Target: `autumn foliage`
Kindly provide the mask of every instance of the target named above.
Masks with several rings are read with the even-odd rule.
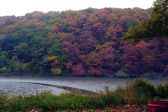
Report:
[[[148,42],[142,41],[135,45],[120,39],[124,32],[126,32],[130,26],[134,26],[141,22],[148,20],[151,13],[151,9],[144,10],[139,8],[128,9],[110,8],[98,9],[88,8],[88,9],[77,11],[49,12],[48,13],[36,12],[38,11],[24,15],[26,16],[18,17],[12,16],[0,17],[0,73],[11,73],[22,74],[26,73],[37,74],[55,74],[94,75],[120,76],[133,77],[152,74],[155,75],[160,74],[167,75],[168,71],[168,41],[163,38],[157,38]]]

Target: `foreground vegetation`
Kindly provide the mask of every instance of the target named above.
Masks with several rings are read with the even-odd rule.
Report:
[[[148,100],[159,99],[164,99],[162,100],[168,99],[168,83],[163,85],[159,85],[155,86],[146,81],[142,79],[138,79],[133,82],[129,84],[125,87],[118,87],[118,88],[114,90],[109,90],[107,87],[105,93],[94,95],[96,94],[86,94],[82,95],[77,93],[69,92],[71,93],[64,93],[58,96],[54,95],[49,92],[45,92],[40,94],[35,95],[23,96],[10,96],[0,95],[0,111],[5,112],[29,112],[34,109],[36,109],[40,112],[68,112],[66,111],[78,112],[82,111],[82,110],[86,112],[88,111],[93,112],[93,111],[99,109],[103,109],[107,111],[105,112],[110,112],[107,110],[114,109],[111,107],[114,107],[120,105],[125,105],[130,104],[128,105],[136,104],[140,106],[130,106],[130,108],[139,109],[146,107],[141,104],[146,104]],[[119,106],[121,110],[123,106]],[[129,110],[129,106],[125,107]]]

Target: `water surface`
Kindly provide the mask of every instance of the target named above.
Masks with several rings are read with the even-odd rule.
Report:
[[[66,90],[54,87],[46,86],[45,85],[31,84],[31,82],[34,83],[50,84],[54,85],[71,87],[88,90],[95,92],[100,92],[104,91],[105,87],[107,87],[111,89],[113,89],[119,86],[124,86],[128,84],[130,82],[134,80],[135,79],[117,78],[94,78],[90,77],[86,78],[73,77],[71,78],[67,77],[47,78],[33,78],[27,77],[17,78],[19,77],[11,78],[7,78],[1,77],[0,80],[0,92],[10,95],[19,95],[36,94],[45,91],[52,91],[53,94],[57,94],[57,95],[63,92],[66,92]],[[151,83],[158,84],[160,84],[165,83],[165,79],[148,79]]]

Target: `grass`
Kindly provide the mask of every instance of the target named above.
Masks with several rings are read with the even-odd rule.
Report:
[[[71,93],[65,93],[58,95],[54,95],[50,93],[52,92],[44,92],[40,94],[24,96],[8,96],[1,94],[0,97],[0,112],[29,112],[33,109],[37,109],[41,112],[67,112],[70,110],[74,111],[79,112],[84,109],[106,109],[110,107],[121,105],[132,104],[146,104],[148,100],[159,99],[168,99],[168,84],[163,85],[155,86],[146,81],[142,79],[137,79],[126,87],[119,87],[114,90],[110,90],[106,87],[105,93],[99,95],[87,94],[82,95],[80,94],[69,92]]]

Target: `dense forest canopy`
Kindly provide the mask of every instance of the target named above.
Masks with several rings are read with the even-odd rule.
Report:
[[[148,9],[144,10],[139,8],[128,9],[110,8],[98,9],[88,8],[88,9],[77,11],[52,12],[45,13],[39,12],[35,12],[24,15],[26,16],[18,17],[12,16],[0,17],[0,73],[29,74],[41,74],[45,75],[49,74],[58,75],[64,74],[85,75],[100,75],[117,76],[128,77],[143,76],[152,74],[156,75],[159,74],[168,75],[168,41],[163,38],[156,38],[148,42],[142,41],[135,45],[121,39],[124,32],[127,32],[129,27],[134,26],[140,23],[149,20],[152,10]]]
[[[152,13],[151,16],[148,21],[143,22],[142,21],[139,25],[130,27],[128,31],[128,32],[125,33],[124,38],[124,39],[128,39],[132,41],[133,42],[137,42],[143,39],[146,40],[150,40],[156,37],[165,38],[167,38],[168,36],[168,0],[156,0],[153,5],[152,9]]]

